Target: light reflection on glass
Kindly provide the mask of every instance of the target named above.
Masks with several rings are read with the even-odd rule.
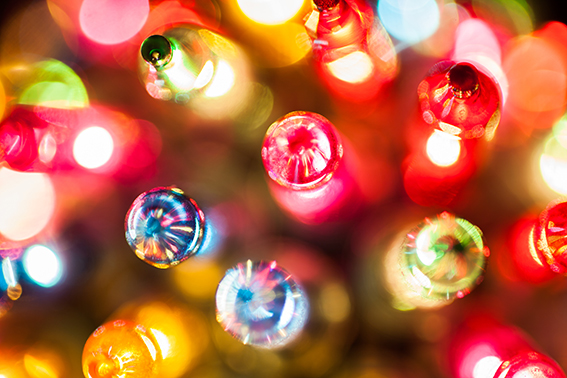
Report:
[[[548,137],[544,144],[543,151],[539,158],[539,169],[544,181],[549,188],[555,192],[563,195],[567,195],[567,117],[563,116],[555,125],[552,132]]]

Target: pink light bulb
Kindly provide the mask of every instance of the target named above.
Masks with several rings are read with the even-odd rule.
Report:
[[[269,186],[275,201],[293,217],[305,223],[321,223],[331,220],[342,219],[356,207],[356,201],[352,201],[352,194],[359,189],[353,177],[353,168],[344,159],[344,148],[339,134],[331,123],[326,118],[311,112],[298,111],[290,113],[273,123],[267,131],[262,148],[262,157],[265,169],[270,178]]]
[[[284,186],[294,189],[305,189],[314,188],[328,181],[336,170],[343,153],[342,145],[334,128],[330,122],[318,114],[306,112],[293,112],[281,118],[272,125],[267,132],[262,151],[264,165],[271,179]]]

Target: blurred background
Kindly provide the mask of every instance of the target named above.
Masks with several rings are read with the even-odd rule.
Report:
[[[310,0],[280,2],[268,16],[258,11],[269,1],[204,0],[148,1],[31,0],[2,3],[0,17],[0,105],[2,160],[0,167],[0,250],[2,261],[0,316],[0,377],[82,377],[81,357],[86,340],[98,326],[115,319],[130,320],[162,333],[163,377],[455,377],[449,350],[456,332],[473,316],[520,328],[534,346],[567,368],[567,288],[565,278],[529,256],[530,230],[548,203],[567,194],[567,147],[565,143],[567,90],[567,18],[561,2],[512,0],[415,1],[416,8],[403,8],[404,1],[383,0],[383,12],[375,0],[365,4],[382,23],[377,38],[382,60],[380,80],[363,89],[335,84],[340,74],[349,85],[363,80],[347,76],[354,62],[338,64],[330,76],[318,63],[321,59],[304,24],[314,8]],[[280,207],[271,193],[260,153],[268,126],[287,113],[300,110],[321,114],[334,125],[342,137],[360,193],[342,208],[350,216],[326,222],[302,222]],[[500,124],[492,140],[479,139],[465,168],[442,174],[412,165],[425,143],[417,89],[435,63],[465,55],[458,46],[469,46],[487,62],[503,96]],[[483,282],[468,295],[435,309],[398,307],[383,278],[393,267],[383,260],[387,251],[401,244],[400,237],[425,218],[447,210],[481,228],[490,251]],[[313,308],[302,336],[288,348],[273,351],[243,346],[224,332],[215,319],[214,291],[227,269],[248,258],[277,261],[304,285]],[[177,186],[197,202],[213,225],[211,253],[189,259],[173,269],[159,270],[139,260],[124,239],[124,218],[137,195],[157,186]],[[182,24],[193,24],[211,32],[201,34],[216,55],[232,57],[232,87],[184,98],[182,89],[163,90],[139,56],[140,45],[150,34],[166,32]],[[403,23],[388,15],[387,7],[412,10]],[[483,29],[458,29],[466,20],[483,20]],[[14,158],[7,146],[21,148]],[[420,184],[433,177],[431,186]],[[22,141],[35,140],[31,148]]]

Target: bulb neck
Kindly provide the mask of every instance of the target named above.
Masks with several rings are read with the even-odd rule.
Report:
[[[477,70],[473,67],[471,65],[459,63],[450,68],[447,74],[447,78],[450,84],[454,96],[460,99],[467,99],[474,95],[479,90],[479,80]]]
[[[161,35],[152,35],[145,40],[142,44],[141,49],[141,53],[142,57],[145,61],[153,66],[157,69],[160,69],[167,65],[172,59],[172,46],[169,40],[165,37]]]
[[[313,0],[313,2],[319,12],[333,12],[337,10],[338,9],[342,8],[343,2],[343,0]]]

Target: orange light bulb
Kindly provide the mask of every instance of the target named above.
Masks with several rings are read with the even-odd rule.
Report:
[[[86,378],[144,377],[148,378],[155,377],[158,371],[161,354],[152,335],[141,325],[121,320],[116,320],[105,324],[96,329],[86,342],[83,352],[82,361],[83,372]]]

